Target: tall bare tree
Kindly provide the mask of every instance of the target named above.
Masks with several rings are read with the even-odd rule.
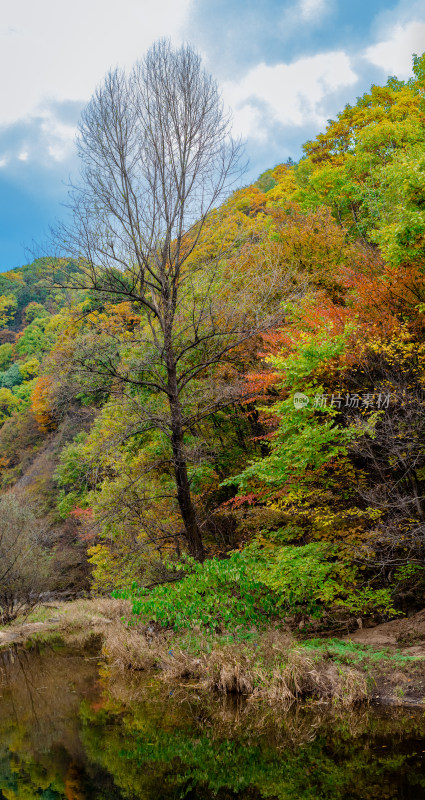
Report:
[[[61,242],[61,254],[77,258],[81,273],[56,274],[55,282],[93,290],[97,297],[132,301],[141,311],[146,324],[139,333],[137,364],[115,359],[109,343],[90,355],[81,353],[81,363],[100,376],[107,374],[124,387],[143,387],[166,398],[167,414],[146,412],[145,425],[162,427],[170,438],[178,501],[190,554],[202,561],[204,554],[201,532],[191,494],[184,435],[194,423],[193,394],[196,381],[231,356],[239,344],[266,326],[264,314],[253,306],[249,274],[246,279],[244,300],[239,297],[237,306],[230,305],[217,254],[212,260],[203,250],[204,223],[240,173],[241,145],[230,138],[229,118],[224,111],[217,85],[201,66],[200,57],[187,45],[175,51],[167,41],[158,41],[128,75],[119,69],[109,73],[83,113],[78,142],[83,181],[71,193],[73,223],[56,231],[56,240]],[[197,405],[198,413],[206,414],[219,402],[229,401],[230,390],[223,389],[218,400],[217,390],[212,387]],[[279,281],[276,275],[264,280],[264,310]],[[185,402],[190,395],[191,405],[189,412]]]

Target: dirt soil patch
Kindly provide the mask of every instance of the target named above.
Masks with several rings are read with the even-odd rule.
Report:
[[[344,637],[345,639],[379,648],[386,647],[393,647],[400,648],[408,655],[410,654],[425,657],[425,609],[410,617],[397,619],[369,628],[360,628],[356,632]]]
[[[30,623],[17,626],[12,629],[0,630],[0,647],[19,642],[23,642],[31,635],[41,630],[46,629],[47,625],[42,622],[36,622],[34,623]]]
[[[425,609],[410,617],[397,619],[369,628],[361,628],[344,639],[379,650],[410,659],[398,667],[392,668],[384,662],[377,670],[375,677],[375,684],[372,694],[372,700],[388,705],[419,706],[425,706]]]

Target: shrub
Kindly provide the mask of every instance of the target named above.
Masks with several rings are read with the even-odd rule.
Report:
[[[170,626],[176,630],[187,629],[198,626],[211,631],[230,630],[241,626],[246,627],[263,624],[266,619],[274,615],[275,604],[273,594],[264,587],[254,576],[242,554],[234,552],[228,560],[210,559],[201,564],[189,559],[183,564],[178,564],[176,569],[186,573],[182,580],[157,587],[151,591],[135,586],[128,592],[114,593],[114,595],[131,599],[133,603],[133,613],[147,620],[157,622],[163,626]]]
[[[133,614],[146,621],[153,621],[175,630],[188,629],[197,626],[212,632],[233,631],[238,628],[261,627],[280,617],[301,614],[320,619],[327,611],[341,609],[357,614],[376,612],[394,613],[390,589],[377,589],[362,585],[356,569],[338,557],[338,547],[330,544],[314,542],[304,545],[289,545],[269,547],[249,546],[242,552],[235,552],[226,560],[210,559],[201,564],[188,559],[185,563],[176,565],[176,573],[183,572],[182,580],[157,587],[150,591],[134,584],[130,591],[115,592],[114,596],[130,599],[133,603]]]
[[[243,554],[250,568],[256,575],[258,580],[275,595],[278,609],[285,614],[300,613],[321,619],[325,611],[344,609],[350,614],[387,613],[395,613],[391,598],[391,588],[376,588],[366,583],[361,572],[351,563],[338,545],[333,543],[316,541],[303,545],[278,545],[260,546],[254,544],[246,548]]]

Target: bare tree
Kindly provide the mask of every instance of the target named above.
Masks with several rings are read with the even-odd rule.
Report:
[[[178,501],[190,554],[202,561],[204,552],[199,523],[192,499],[184,437],[195,421],[221,404],[231,402],[232,390],[222,382],[220,391],[211,379],[199,387],[199,380],[211,374],[215,366],[233,357],[238,346],[270,323],[270,298],[276,298],[280,277],[271,273],[256,292],[263,300],[254,305],[250,275],[236,305],[232,305],[218,253],[212,259],[204,250],[205,223],[211,214],[240,173],[241,146],[230,138],[229,125],[215,81],[201,68],[200,58],[188,45],[174,51],[167,41],[159,41],[128,75],[118,69],[109,73],[83,113],[78,143],[82,169],[81,185],[72,189],[71,202],[74,223],[55,232],[61,247],[59,254],[78,260],[80,273],[56,270],[55,283],[92,290],[101,303],[106,297],[115,302],[127,300],[140,310],[144,321],[133,344],[133,357],[121,358],[109,341],[80,353],[80,367],[100,376],[112,378],[122,391],[142,388],[165,398],[167,411],[141,409],[141,427],[160,427],[170,438]]]
[[[50,574],[49,570],[50,558],[42,543],[43,533],[41,524],[22,497],[10,492],[1,497],[0,502],[0,618],[3,624],[12,621],[21,611],[29,609],[38,603],[41,593],[49,588]]]

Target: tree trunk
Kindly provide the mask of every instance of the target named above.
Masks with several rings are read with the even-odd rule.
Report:
[[[186,460],[184,454],[183,430],[181,409],[177,385],[175,363],[168,364],[168,378],[169,400],[171,416],[171,429],[172,433],[171,440],[173,456],[173,461],[176,481],[178,502],[185,529],[185,535],[188,545],[190,555],[200,562],[204,562],[205,554],[202,539],[193,505],[188,477]]]
[[[187,540],[190,555],[199,561],[203,562],[205,555],[201,534],[197,523],[192,501],[186,463],[182,453],[182,440],[173,434],[172,441],[174,467],[176,480],[178,501],[185,529],[185,536]]]

